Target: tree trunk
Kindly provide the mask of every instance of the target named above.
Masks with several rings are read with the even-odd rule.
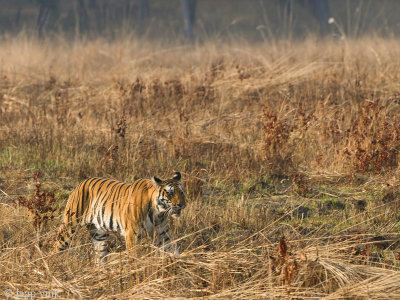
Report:
[[[47,22],[49,14],[49,8],[48,4],[44,1],[40,3],[39,9],[39,13],[37,19],[37,24],[38,36],[40,40],[43,37],[45,26]]]
[[[195,16],[197,0],[181,0],[181,2],[186,29],[186,34],[190,41],[194,41],[194,32]]]
[[[143,31],[144,27],[145,28],[147,21],[148,18],[150,14],[150,10],[148,1],[146,0],[138,0],[138,24],[140,31]]]
[[[85,5],[84,0],[78,0],[77,11],[79,23],[79,33],[82,34],[83,34],[87,33],[88,29],[88,15],[87,10]]]

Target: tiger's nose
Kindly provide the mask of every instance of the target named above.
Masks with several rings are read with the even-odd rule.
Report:
[[[182,205],[177,205],[173,207],[173,210],[174,214],[179,215],[181,214],[181,210],[185,207],[185,205],[181,206]]]
[[[181,207],[177,206],[175,206],[174,208],[173,206],[172,213],[172,217],[180,217],[181,215]]]
[[[180,206],[177,206],[173,207],[174,214],[175,213],[180,213],[180,212],[182,208]]]

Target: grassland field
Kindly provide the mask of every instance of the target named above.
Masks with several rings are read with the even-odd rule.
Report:
[[[332,40],[309,37],[303,41],[272,41],[260,44],[207,42],[197,46],[160,44],[140,40],[40,41],[22,35],[18,37],[3,37],[0,44],[0,298],[23,292],[55,291],[58,299],[162,299],[166,298],[249,299],[400,299],[400,172],[399,165],[400,131],[400,42],[396,39],[369,38]],[[180,218],[171,222],[175,238],[179,240],[180,258],[172,259],[160,255],[147,239],[140,242],[135,252],[126,252],[118,236],[110,246],[113,253],[104,265],[97,265],[89,233],[84,229],[77,233],[69,250],[58,254],[50,253],[68,195],[81,180],[94,176],[103,176],[131,182],[138,178],[156,176],[168,179],[176,171],[181,171],[188,204]],[[39,170],[42,175],[35,181],[32,177]]]

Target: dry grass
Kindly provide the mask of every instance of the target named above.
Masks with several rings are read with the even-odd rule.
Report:
[[[400,293],[399,250],[400,212],[398,171],[400,88],[400,49],[398,40],[368,39],[336,41],[320,41],[312,39],[297,43],[286,41],[255,45],[229,45],[212,42],[197,47],[156,45],[138,41],[43,42],[21,36],[17,38],[3,38],[0,48],[0,270],[0,292],[57,290],[58,298],[150,299],[202,297],[223,299],[302,298],[395,299]],[[145,241],[131,253],[124,252],[117,238],[112,256],[102,267],[96,265],[88,235],[84,230],[78,233],[70,250],[53,256],[49,250],[60,222],[60,214],[69,193],[80,179],[90,176],[107,176],[130,182],[139,177],[156,175],[167,178],[175,169],[182,172],[189,203],[182,217],[173,223],[183,256],[173,261],[161,256]],[[54,192],[56,202],[45,205],[57,217],[38,230],[31,224],[35,219],[24,206],[12,206],[12,201],[35,193],[35,182],[30,178],[39,168],[42,172],[41,189]]]

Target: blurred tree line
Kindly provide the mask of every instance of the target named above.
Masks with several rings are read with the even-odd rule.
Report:
[[[0,33],[16,34],[22,31],[43,38],[61,34],[71,37],[100,37],[112,38],[132,33],[146,36],[150,38],[166,37],[169,39],[186,37],[193,41],[195,29],[198,37],[206,38],[212,35],[223,38],[227,36],[240,35],[253,40],[285,36],[289,32],[294,36],[300,36],[312,31],[342,34],[357,36],[364,33],[373,32],[384,35],[396,35],[400,30],[400,19],[397,14],[400,9],[400,1],[396,0],[223,0],[77,0],[64,1],[59,0],[0,0]],[[329,17],[334,17],[334,25],[328,25]]]
[[[75,0],[68,1],[56,0],[2,0],[0,4],[2,8],[0,15],[0,26],[2,32],[16,33],[22,30],[28,31],[41,37],[50,34],[58,33],[62,32],[70,35],[105,36],[114,35],[118,31],[129,31],[133,30],[145,32],[151,22],[157,23],[158,19],[164,19],[168,15],[174,20],[181,19],[180,4],[179,0],[173,0],[168,3],[157,0]]]

